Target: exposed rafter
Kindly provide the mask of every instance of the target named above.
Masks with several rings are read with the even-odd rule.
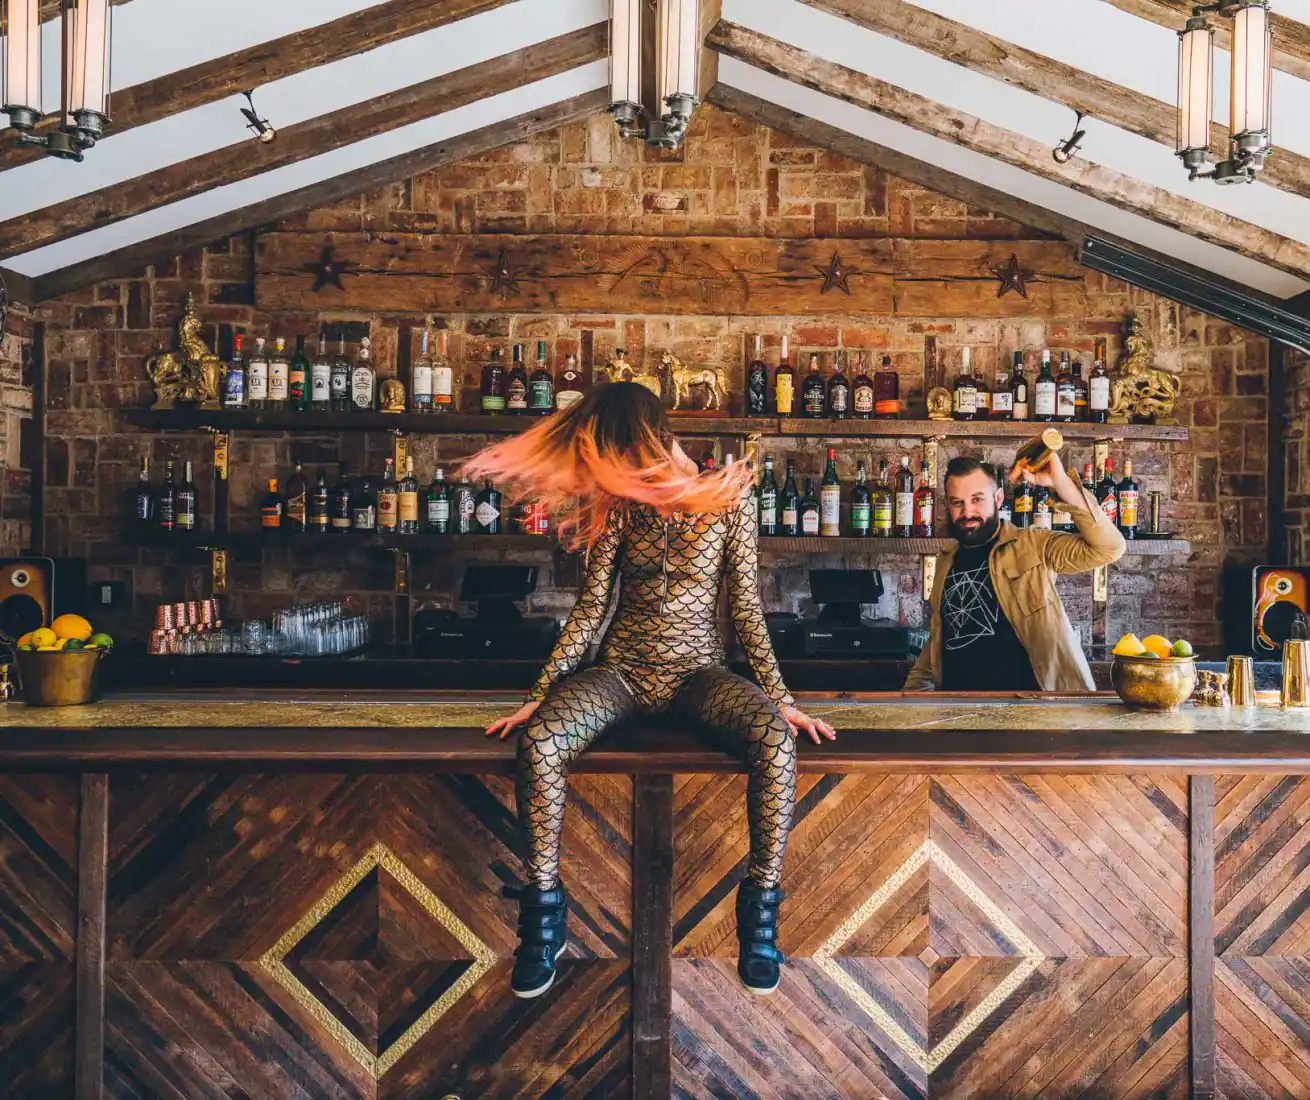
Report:
[[[1273,59],[1275,67],[1303,79],[1310,80],[1310,26],[1282,16],[1275,12],[1270,16],[1274,35]],[[1195,5],[1191,0],[1103,0],[1114,7],[1172,30],[1181,30]],[[1230,37],[1221,20],[1217,22],[1216,43],[1223,49],[1230,48]]]
[[[1069,186],[1099,200],[1181,230],[1193,236],[1302,278],[1310,274],[1310,246],[1146,183],[1109,168],[1077,160],[1061,165],[1052,160],[1049,147],[1031,138],[945,106],[887,82],[830,61],[734,23],[722,20],[708,39],[713,47],[737,60],[823,94],[875,112],[917,130],[973,150],[1033,174]]]
[[[0,258],[31,251],[161,206],[324,153],[397,128],[588,64],[607,55],[607,25],[596,24],[350,107],[284,128],[273,145],[252,142],[221,148],[138,177],[0,223]]]
[[[369,166],[331,178],[35,278],[35,300],[42,301],[107,279],[127,277],[149,265],[308,210],[311,210],[521,141],[533,135],[594,116],[608,107],[608,89],[598,89]]]
[[[33,279],[27,276],[4,267],[0,267],[0,278],[4,284],[9,301],[29,305],[36,301],[37,288]]]
[[[513,0],[388,0],[362,11],[240,50],[112,93],[110,107],[112,122],[107,133],[111,136],[220,99],[423,32],[503,6]],[[39,159],[41,151],[7,142],[0,146],[0,171]],[[48,115],[37,131],[45,134],[58,127],[57,115]]]
[[[1172,148],[1176,137],[1177,107],[946,18],[902,0],[800,0],[802,2],[966,68],[982,73]],[[1260,175],[1260,181],[1293,193],[1310,197],[1310,158],[1277,148]],[[1214,125],[1214,147],[1227,151],[1229,133],[1225,126]]]

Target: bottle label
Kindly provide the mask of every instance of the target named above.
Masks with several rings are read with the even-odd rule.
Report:
[[[1089,399],[1090,409],[1094,411],[1108,411],[1110,403],[1110,380],[1108,376],[1093,376],[1089,383]]]
[[[893,526],[893,506],[889,500],[881,499],[873,508],[873,521],[874,529],[881,532],[890,532]]]
[[[1035,414],[1037,417],[1056,416],[1056,384],[1052,381],[1039,381],[1036,386],[1035,405]]]
[[[457,507],[456,515],[462,532],[470,530],[474,519],[476,508],[476,500],[473,494],[466,490],[458,492],[456,501]]]
[[[815,511],[807,511],[803,514],[802,521],[802,535],[818,535],[820,527],[819,515],[816,509]]]
[[[894,418],[900,416],[900,402],[898,398],[880,400],[876,402],[874,408],[875,415],[881,418]]]
[[[794,505],[782,508],[782,525],[789,530],[795,530],[798,523],[798,510]]]
[[[993,412],[1012,412],[1014,408],[1013,394],[1008,389],[1004,390],[999,389],[992,394],[992,408]]]
[[[287,401],[289,389],[288,374],[288,366],[284,364],[270,364],[268,384],[268,396],[270,401]]]
[[[855,532],[866,533],[870,530],[871,514],[871,507],[869,503],[851,503],[851,526]]]
[[[820,496],[820,532],[826,536],[836,536],[840,534],[840,486],[823,486]]]
[[[1033,508],[1033,499],[1031,495],[1017,495],[1014,500],[1013,511],[1017,514],[1027,514],[1032,512]]]
[[[363,366],[357,368],[352,372],[351,385],[351,396],[353,404],[358,408],[365,409],[371,409],[373,402],[373,392],[374,376],[371,368]]]
[[[377,526],[385,528],[394,528],[397,522],[398,512],[398,493],[379,493],[377,509]]]
[[[971,387],[962,387],[953,391],[953,411],[958,414],[974,414],[977,410],[977,391]]]
[[[1101,508],[1103,513],[1109,518],[1111,522],[1118,522],[1119,505],[1117,493],[1111,491],[1101,502]]]
[[[477,504],[474,513],[474,517],[480,526],[487,527],[493,526],[500,519],[500,512],[488,500]]]
[[[794,382],[792,376],[782,375],[776,379],[776,408],[779,415],[792,415],[794,404]]]
[[[1139,494],[1137,490],[1121,490],[1119,494],[1118,507],[1118,525],[1125,528],[1132,528],[1138,525]]]
[[[1039,529],[1052,530],[1052,514],[1048,508],[1039,507],[1034,516],[1032,526]]]
[[[1073,525],[1072,516],[1066,509],[1062,503],[1054,509],[1053,520],[1053,526],[1060,528],[1066,528]]]
[[[935,516],[935,497],[931,495],[926,495],[916,503],[915,511],[916,525],[931,532],[934,526]]]
[[[914,507],[914,492],[897,492],[895,500],[895,525],[899,527],[909,527],[913,525]]]
[[[406,491],[398,494],[398,511],[400,523],[418,523],[418,497],[417,492]]]
[[[829,396],[829,403],[832,413],[843,413],[849,410],[849,391],[846,385],[838,384],[832,387]]]
[[[350,378],[348,370],[333,368],[330,377],[330,388],[332,400],[348,400],[350,395]]]
[[[1072,419],[1075,415],[1076,407],[1076,390],[1072,385],[1058,386],[1056,415],[1062,418]]]
[[[534,410],[540,411],[549,410],[554,407],[554,390],[553,383],[549,380],[540,380],[532,382],[530,390],[530,407]]]
[[[305,402],[306,392],[306,377],[303,370],[298,370],[290,373],[289,378],[289,396],[291,401],[299,404]]]
[[[411,398],[413,403],[419,405],[428,405],[432,404],[433,377],[434,373],[431,367],[424,364],[415,367],[412,374],[411,385]]]
[[[528,406],[527,401],[527,387],[523,382],[515,380],[510,382],[507,388],[507,397],[505,401],[505,407],[512,410],[526,410]]]
[[[175,522],[178,529],[183,530],[193,530],[195,526],[195,519],[194,500],[189,502],[185,502],[178,508]]]
[[[874,392],[871,386],[856,386],[854,393],[854,411],[860,414],[875,412]],[[887,404],[886,401],[878,404]]]
[[[432,499],[427,502],[427,520],[429,525],[439,531],[444,531],[449,524],[450,514],[450,503],[448,499],[442,497]]]
[[[433,366],[432,375],[432,401],[435,406],[450,407],[453,403],[453,371],[449,365]]]
[[[331,527],[335,530],[349,530],[352,526],[353,518],[352,513],[348,513],[342,514],[333,514],[330,521]]]
[[[822,417],[825,411],[826,394],[822,384],[815,386],[805,386],[804,403],[806,415],[812,417]]]
[[[582,400],[583,394],[581,390],[574,388],[562,388],[556,392],[556,405],[558,409],[563,410],[571,407]],[[575,381],[565,378],[564,387],[572,387],[576,385]]]
[[[151,518],[153,499],[148,490],[137,493],[134,503],[134,517],[139,520],[147,520]]]
[[[281,528],[282,509],[280,504],[266,505],[262,507],[261,526],[266,529],[271,528]]]
[[[311,401],[315,403],[325,403],[331,400],[331,370],[329,364],[315,364],[312,369],[311,378]]]
[[[770,489],[763,492],[760,499],[760,508],[763,515],[770,517],[770,523],[776,514],[777,508],[777,493],[775,489]]]
[[[376,527],[377,515],[372,505],[356,506],[353,515],[353,525],[356,530],[372,530]]]
[[[506,407],[506,401],[504,396],[484,394],[481,399],[481,407],[484,412],[503,412]]]
[[[285,513],[286,517],[295,527],[302,528],[306,525],[306,495],[302,493],[292,496],[288,496],[286,500]]]
[[[266,363],[259,363],[250,365],[248,380],[248,396],[251,401],[262,401],[268,399],[268,368]]]
[[[230,367],[225,377],[223,403],[225,407],[236,408],[244,406],[246,399],[245,371],[243,367]]]

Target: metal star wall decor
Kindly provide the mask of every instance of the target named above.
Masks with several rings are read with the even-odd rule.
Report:
[[[990,271],[999,279],[1001,284],[997,293],[998,298],[1002,297],[1008,292],[1013,290],[1026,300],[1028,299],[1027,281],[1035,277],[1036,272],[1022,268],[1016,254],[1012,254],[1007,264],[991,266]]]
[[[815,270],[819,272],[823,279],[821,294],[826,294],[835,287],[844,293],[849,296],[851,292],[848,283],[848,277],[859,272],[847,271],[843,264],[839,253],[834,252],[827,268],[815,265]]]
[[[345,291],[340,276],[351,273],[349,269],[354,266],[350,261],[333,259],[334,249],[329,246],[324,248],[319,261],[302,265],[302,270],[316,276],[313,290],[316,294],[327,285],[331,283],[336,289]]]
[[[502,299],[508,299],[511,294],[516,295],[520,293],[519,287],[508,261],[506,252],[503,248],[499,254],[492,273],[489,291],[492,295],[499,294]]]

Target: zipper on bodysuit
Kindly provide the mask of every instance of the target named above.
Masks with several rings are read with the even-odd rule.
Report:
[[[662,591],[659,612],[660,618],[663,618],[667,599],[668,589],[669,528],[670,519],[666,517],[663,521],[663,546],[661,572],[662,578]]]

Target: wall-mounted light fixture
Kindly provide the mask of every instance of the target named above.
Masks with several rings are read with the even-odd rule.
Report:
[[[246,120],[247,124],[246,128],[253,132],[261,143],[269,144],[276,140],[277,132],[270,124],[267,118],[260,117],[253,101],[254,88],[242,93],[247,99],[249,108],[240,108],[240,112]]]
[[[648,144],[669,149],[680,146],[699,100],[700,28],[700,0],[611,0],[611,109],[622,137],[643,138]],[[660,106],[657,114],[641,104],[641,30],[643,6],[654,8],[657,40],[656,61],[656,94]]]
[[[95,145],[109,121],[111,14],[109,0],[61,0],[62,34],[61,127],[45,136],[33,133],[42,116],[41,28],[39,0],[0,0],[0,33],[4,33],[2,107],[21,144],[43,147],[49,155],[81,162],[83,151]]]
[[[1272,92],[1272,33],[1269,0],[1224,0],[1196,7],[1179,36],[1179,108],[1177,153],[1193,178],[1210,178],[1221,184],[1253,182],[1272,149],[1271,134]],[[1214,89],[1214,29],[1207,16],[1211,14],[1232,18],[1231,47],[1232,66],[1229,156],[1206,169],[1216,159],[1209,151]]]

